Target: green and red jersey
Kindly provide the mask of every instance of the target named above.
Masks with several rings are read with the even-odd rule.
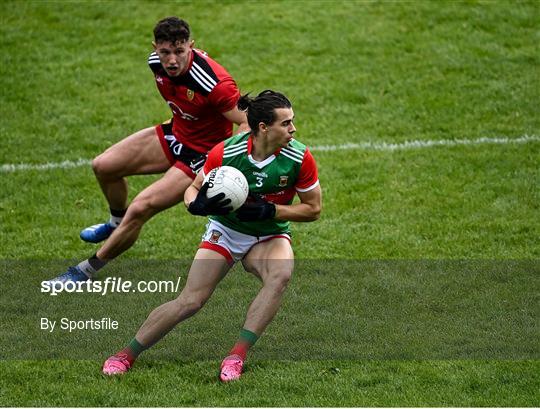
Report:
[[[288,146],[277,150],[273,155],[261,162],[254,160],[251,154],[253,142],[253,137],[248,131],[234,136],[218,144],[209,152],[208,157],[203,169],[203,175],[208,174],[212,169],[222,166],[231,166],[240,170],[245,176],[248,182],[250,193],[261,194],[264,199],[275,204],[288,205],[292,203],[296,192],[308,192],[319,185],[317,167],[313,156],[305,145],[294,139],[289,142]],[[222,216],[211,216],[212,219],[232,229],[248,235],[260,236],[290,232],[290,221],[269,220],[249,222],[240,222],[233,211],[230,215]]]

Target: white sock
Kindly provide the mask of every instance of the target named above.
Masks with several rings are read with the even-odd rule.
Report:
[[[119,217],[111,215],[110,217],[109,224],[113,227],[115,228],[118,227],[123,219],[123,217]]]
[[[92,278],[95,273],[96,275],[96,270],[91,266],[88,260],[85,260],[80,263],[77,266],[82,272],[90,278]]]

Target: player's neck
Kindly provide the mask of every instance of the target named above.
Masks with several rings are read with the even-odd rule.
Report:
[[[254,159],[258,161],[263,161],[269,157],[273,154],[278,150],[279,146],[275,146],[274,144],[271,144],[266,140],[261,137],[253,137],[253,143],[252,147],[251,154]]]

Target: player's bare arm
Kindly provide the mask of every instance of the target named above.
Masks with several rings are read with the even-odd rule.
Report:
[[[322,192],[320,186],[317,186],[313,189],[306,192],[299,192],[297,193],[300,200],[300,203],[288,205],[276,205],[276,211],[275,218],[278,220],[300,222],[310,222],[319,219],[322,207]]]
[[[223,116],[228,120],[232,122],[237,125],[236,133],[244,132],[249,130],[250,128],[247,122],[247,117],[245,112],[239,110],[237,106],[235,108],[229,111],[223,113]]]

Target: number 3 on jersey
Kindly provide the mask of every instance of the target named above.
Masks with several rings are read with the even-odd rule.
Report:
[[[256,183],[256,187],[260,188],[261,187],[263,186],[263,178],[259,176],[257,176],[256,179],[257,180]]]

